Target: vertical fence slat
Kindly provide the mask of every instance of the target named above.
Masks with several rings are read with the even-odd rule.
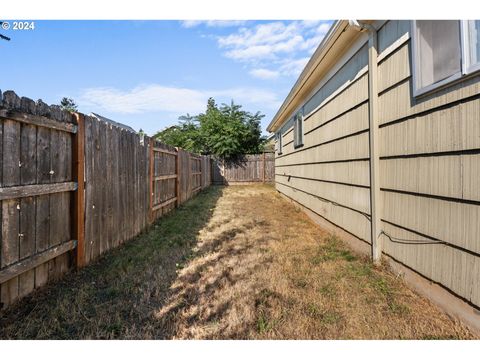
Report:
[[[1,268],[18,261],[19,257],[19,211],[17,207],[20,202],[16,199],[11,199],[2,201],[2,237],[1,260]],[[8,153],[3,160],[3,186],[7,187],[10,186],[19,185],[20,181],[20,169],[19,165],[20,159],[20,142],[17,140],[20,139],[20,124],[14,121],[4,120],[3,135],[3,145],[4,149],[8,149]],[[12,303],[18,296],[18,276],[2,284],[1,295],[1,302],[5,305]]]
[[[49,245],[50,223],[50,195],[44,195],[36,197],[36,221],[35,225],[36,231],[36,252],[40,252],[46,250]],[[50,182],[50,158],[51,154],[50,149],[50,130],[43,127],[37,127],[37,138],[36,145],[37,157],[36,180],[37,184],[44,184]],[[48,281],[48,276],[49,262],[36,266],[35,273],[35,286],[40,287]]]
[[[76,266],[81,267],[85,265],[85,191],[84,187],[85,169],[85,118],[83,114],[76,113],[75,116],[76,122],[78,129],[74,138],[73,149],[73,158],[74,164],[72,177],[77,183],[77,190],[74,194],[73,217],[73,237],[77,240],[76,257]]]
[[[21,126],[20,175],[21,185],[26,185],[35,184],[36,180],[36,127],[33,125],[27,125],[25,124]],[[20,199],[20,223],[19,246],[19,258],[23,259],[27,258],[35,253],[35,204],[36,200],[33,196]],[[34,289],[35,283],[35,270],[33,269],[24,273],[19,276],[19,297],[23,297]]]

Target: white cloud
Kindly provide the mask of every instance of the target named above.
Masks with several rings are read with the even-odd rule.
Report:
[[[222,101],[230,101],[232,98],[236,103],[245,104],[253,104],[262,106],[267,108],[276,110],[282,104],[277,94],[269,90],[260,89],[256,88],[234,88],[223,90],[208,92],[217,99],[225,99]]]
[[[305,57],[303,58],[296,59],[294,60],[290,60],[290,59],[284,62],[280,67],[280,72],[286,75],[292,76],[296,77],[297,76],[301,73],[305,66],[308,62],[310,58],[311,57]]]
[[[258,68],[260,69],[254,69],[249,72],[251,75],[257,78],[264,79],[274,79],[278,78],[279,74],[279,72],[278,71],[274,71],[262,68]]]
[[[246,105],[250,104],[257,105],[261,108],[275,109],[281,104],[277,94],[268,90],[253,88],[239,88],[208,90],[200,90],[177,87],[170,87],[157,84],[151,84],[149,85],[144,85],[125,91],[109,87],[102,87],[85,89],[81,94],[79,98],[79,104],[86,108],[91,107],[107,111],[112,113],[125,114],[137,114],[149,112],[165,112],[177,115],[188,113],[192,114],[201,112],[205,110],[207,99],[213,96],[219,103],[228,102],[233,99],[235,102]]]
[[[250,60],[254,58],[259,61],[266,56],[270,58],[281,53],[289,53],[298,52],[309,48],[314,44],[318,45],[330,26],[328,22],[308,21],[295,21],[288,24],[281,22],[274,22],[256,25],[252,28],[241,27],[236,33],[225,36],[218,37],[218,43],[220,47],[226,49],[225,56],[243,60]],[[262,48],[262,52],[257,50]]]
[[[199,91],[183,88],[168,87],[152,84],[154,85],[144,85],[136,87],[128,91],[123,91],[113,88],[94,88],[86,89],[81,96],[80,101],[87,106],[93,106],[101,108],[111,112],[124,113],[139,113],[151,111],[183,112],[192,112],[199,111],[204,107],[203,94]]]
[[[181,22],[183,27],[187,28],[191,28],[196,27],[202,25],[204,25],[208,27],[229,27],[240,26],[244,25],[247,21],[243,20],[185,20]]]
[[[267,72],[260,72],[260,76],[256,69],[266,70],[273,74],[288,76],[295,76],[299,74],[308,60],[309,56],[314,52],[331,26],[330,22],[314,20],[286,22],[276,21],[257,25],[250,28],[242,27],[234,33],[224,36],[217,37],[217,41],[220,48],[224,49],[224,56],[245,63],[255,68],[249,74],[257,77],[264,75],[268,78]]]

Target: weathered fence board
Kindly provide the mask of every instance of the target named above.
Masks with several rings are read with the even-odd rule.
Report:
[[[212,181],[215,184],[232,184],[239,183],[262,182],[270,182],[274,181],[274,170],[275,162],[273,153],[262,153],[264,154],[245,155],[233,161],[219,160],[213,160]]]
[[[36,103],[26,98],[20,98],[12,92],[6,92],[0,105],[0,157],[1,245],[0,268],[0,302],[5,306],[65,272],[70,267],[70,255],[66,252],[53,252],[52,248],[72,241],[70,205],[71,193],[77,188],[72,178],[72,138],[77,129],[70,114],[63,112],[57,107],[50,107],[40,101]],[[56,254],[46,258],[43,254]]]
[[[148,147],[141,143],[138,135],[92,117],[86,116],[85,121],[85,133],[86,139],[96,139],[86,143],[85,149],[86,197],[86,222],[85,226],[86,240],[86,264],[109,249],[115,247],[138,234],[146,225],[149,206],[145,196],[149,191],[145,168],[148,162]]]

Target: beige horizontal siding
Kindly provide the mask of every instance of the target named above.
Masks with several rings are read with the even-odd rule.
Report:
[[[378,33],[379,53],[385,51],[378,67],[379,103],[379,115],[381,126],[379,132],[382,230],[392,238],[383,235],[384,252],[428,278],[441,284],[480,307],[480,259],[480,98],[480,74],[474,75],[417,98],[412,97],[411,42],[406,34],[410,32],[410,20],[387,21]],[[330,94],[319,108],[307,117],[304,123],[304,147],[296,149],[287,145],[282,156],[276,156],[276,186],[279,191],[359,238],[370,242],[370,219],[364,215],[370,212],[369,189],[364,187],[369,185],[369,160],[369,145],[368,122],[368,73],[359,72],[363,59],[358,54],[329,83],[323,94]],[[447,244],[432,243],[435,238]],[[400,244],[393,238],[404,239]],[[429,244],[418,244],[419,240]]]
[[[330,122],[310,132],[306,128],[305,131],[304,142],[305,146],[310,146],[322,143],[348,135],[356,133],[363,130],[367,130],[369,126],[368,119],[368,103],[365,103],[359,107],[352,110]]]
[[[382,27],[378,32],[378,52],[381,53],[387,48],[397,41],[403,35],[410,32],[411,22],[410,20],[388,20]]]
[[[282,137],[283,144],[285,144],[291,141],[293,141],[293,136],[294,132],[292,127],[291,127],[282,132],[283,139]]]
[[[378,65],[378,91],[382,92],[386,89],[393,86],[406,79],[411,75],[409,56],[409,40],[397,50],[390,55]]]
[[[283,144],[282,149],[282,155],[286,155],[294,152],[295,151],[294,146],[293,140],[292,140],[288,142]]]
[[[365,44],[325,83],[304,105],[305,114],[309,114],[321,104],[325,102],[335,94],[343,86],[351,82],[357,78],[362,69],[366,67],[368,62],[368,58],[367,45]]]
[[[455,198],[467,200],[480,201],[480,154],[464,154],[460,155],[438,156],[410,158],[403,158],[383,160],[379,163],[381,167],[380,172],[381,187],[385,188],[432,195]]]
[[[382,218],[395,224],[420,233],[466,249],[480,254],[480,207],[476,205],[407,194],[382,191],[383,205],[383,213]]]
[[[380,128],[380,156],[408,155],[410,154],[444,152],[445,151],[455,151],[480,148],[480,110],[479,99],[462,103],[460,103],[447,109],[440,110],[421,116]]]
[[[366,73],[353,82],[341,92],[333,98],[311,115],[306,118],[305,123],[313,121],[312,125],[308,124],[307,126],[314,127],[319,124],[328,121],[349,110],[368,99],[368,75]]]
[[[297,165],[278,167],[276,169],[276,174],[289,175],[295,175],[300,177],[328,181],[344,183],[363,186],[369,186],[369,161],[354,161],[352,162],[316,164]]]
[[[379,122],[382,124],[409,116],[412,116],[424,111],[432,110],[438,107],[458,101],[479,94],[480,92],[480,74],[469,78],[452,85],[416,99],[411,97],[412,85],[410,76],[409,81],[405,81],[383,93],[379,97]]]
[[[359,238],[370,243],[370,222],[368,218],[358,212],[327,202],[321,201],[315,197],[304,193],[300,191],[292,189],[282,184],[276,183],[276,188],[285,195],[301,204],[327,220],[339,226]]]
[[[358,211],[363,213],[370,214],[370,207],[369,190],[365,188],[340,184],[335,183],[321,182],[311,179],[283,176],[285,175],[276,175],[275,180],[277,183],[292,187],[294,188],[319,197]]]
[[[346,160],[368,158],[369,154],[368,145],[368,133],[362,133],[362,134],[346,138],[319,146],[311,148],[300,148],[304,151],[297,151],[289,155],[277,157],[276,165],[297,164],[301,163]]]
[[[478,286],[478,279],[480,279],[480,257],[468,253],[455,248],[440,244],[432,244],[430,239],[386,223],[383,223],[383,230],[394,239],[390,240],[384,235],[384,251],[399,261],[422,274],[432,280],[442,284],[456,293],[475,304],[480,304],[480,286]],[[398,241],[403,242],[406,240],[414,240],[420,242],[430,242],[430,244],[421,244],[409,243],[411,244],[398,243]]]

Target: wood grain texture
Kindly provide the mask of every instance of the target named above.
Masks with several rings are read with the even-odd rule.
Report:
[[[60,183],[45,184],[25,185],[0,188],[0,200],[5,200],[36,196],[43,195],[52,194],[71,191],[75,191],[77,188],[77,182],[58,182]],[[35,179],[35,174],[33,174],[33,179]],[[21,178],[24,179],[25,175]]]
[[[38,266],[56,258],[61,255],[75,248],[77,243],[75,240],[71,240],[62,244],[51,248],[45,251],[41,252],[21,261],[14,264],[1,270],[0,271],[0,283],[6,282],[18,276],[24,275],[27,273],[29,273]],[[25,283],[22,283],[22,290],[25,291],[29,290],[29,291],[33,290],[33,283],[31,284],[32,288],[27,290]]]
[[[15,199],[2,201],[2,236],[0,268],[13,264],[19,260],[20,219],[20,202]],[[3,147],[4,155],[2,163],[3,181],[3,186],[11,186],[20,185],[20,155],[21,149],[20,145],[21,129],[20,123],[9,120],[3,120]],[[19,284],[18,277],[15,277],[1,285],[0,301],[6,306],[14,301],[18,298]]]
[[[45,128],[58,130],[66,132],[75,133],[77,130],[76,125],[69,123],[65,123],[54,120],[47,117],[25,113],[14,110],[0,109],[0,118],[7,120],[13,120],[18,123],[22,123],[30,125],[35,125],[39,127],[45,127]]]

